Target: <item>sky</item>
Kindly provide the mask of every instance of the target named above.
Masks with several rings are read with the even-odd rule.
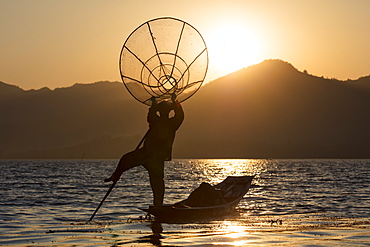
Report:
[[[67,87],[77,83],[91,83],[99,81],[121,81],[119,70],[119,57],[122,46],[129,34],[137,27],[143,23],[154,18],[167,16],[181,19],[192,25],[202,34],[209,49],[209,68],[206,81],[210,81],[236,70],[270,59],[279,59],[289,62],[300,71],[307,70],[309,74],[344,80],[349,79],[356,79],[370,74],[370,14],[370,0],[204,0],[17,0],[0,0],[0,81],[27,89]]]

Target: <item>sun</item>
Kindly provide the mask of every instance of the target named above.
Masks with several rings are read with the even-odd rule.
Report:
[[[259,43],[254,35],[245,26],[230,24],[219,27],[208,36],[206,40],[209,53],[209,60],[210,66],[213,66],[219,71],[217,72],[224,75],[249,66],[256,63],[260,48]]]

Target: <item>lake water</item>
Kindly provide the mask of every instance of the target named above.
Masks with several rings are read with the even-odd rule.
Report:
[[[0,245],[21,246],[265,246],[370,246],[370,160],[271,160],[255,159],[222,160],[188,159],[186,160],[175,160],[166,163],[166,186],[165,203],[173,203],[187,197],[201,182],[218,183],[230,175],[255,175],[251,188],[236,209],[236,213],[217,219],[211,219],[207,221],[178,224],[159,223],[143,218],[144,213],[137,208],[149,206],[152,202],[152,196],[147,173],[142,167],[137,167],[124,174],[92,222],[87,222],[110,186],[102,181],[115,169],[117,160],[84,160],[0,161]],[[155,231],[159,228],[164,230],[159,234]]]

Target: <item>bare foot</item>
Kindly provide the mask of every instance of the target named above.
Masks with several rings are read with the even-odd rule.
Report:
[[[114,173],[108,178],[104,179],[104,182],[111,182],[109,181],[117,182],[120,178],[121,174],[115,173]]]

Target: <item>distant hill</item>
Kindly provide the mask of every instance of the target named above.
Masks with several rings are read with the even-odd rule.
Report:
[[[362,78],[361,83],[357,81],[346,82],[315,77],[299,71],[290,64],[279,60],[267,60],[260,64],[241,70],[219,79],[207,85],[188,103],[190,110],[187,117],[193,119],[201,119],[197,124],[184,126],[182,133],[190,137],[202,137],[193,143],[198,146],[194,150],[208,150],[207,154],[201,153],[208,157],[214,154],[224,157],[322,158],[365,157],[370,157],[370,110],[370,91],[364,89],[366,85],[370,85],[370,77]],[[195,105],[204,105],[205,111]]]
[[[27,152],[26,157],[35,150],[59,149],[70,146],[92,141],[103,136],[133,136],[138,133],[145,131],[146,125],[146,107],[136,102],[126,91],[123,84],[118,82],[99,82],[92,84],[77,84],[71,87],[52,90],[45,88],[38,90],[23,91],[2,83],[0,85],[1,93],[4,89],[11,90],[13,97],[0,97],[0,113],[3,117],[0,121],[1,136],[0,143],[0,157],[12,157],[17,158],[19,153]]]
[[[185,114],[185,120],[176,137],[174,151],[174,158],[370,158],[370,77],[363,77],[357,80],[342,81],[317,77],[297,70],[289,63],[279,60],[267,60],[261,63],[233,73],[209,83],[202,88],[190,99],[183,103]],[[52,90],[46,88],[26,91],[14,86],[0,83],[0,107],[1,121],[0,158],[88,158],[119,158],[121,154],[135,148],[147,128],[146,119],[147,107],[134,100],[127,92],[122,83],[116,82],[100,82],[92,84],[77,84],[71,87]]]
[[[354,81],[350,80],[347,81],[348,83],[360,88],[370,91],[370,76],[364,76],[366,77],[362,77],[357,80]]]

